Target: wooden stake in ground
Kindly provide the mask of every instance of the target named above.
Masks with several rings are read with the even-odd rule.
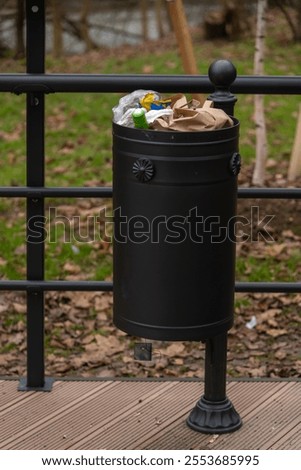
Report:
[[[296,130],[295,138],[292,152],[290,162],[288,174],[288,179],[291,183],[293,181],[298,177],[296,176],[301,176],[301,103],[299,106],[299,111]]]
[[[256,159],[252,182],[256,185],[260,186],[264,186],[265,168],[267,153],[267,140],[264,107],[264,99],[263,95],[254,95],[254,104],[255,108],[254,113],[254,117],[256,125]],[[254,62],[254,75],[263,75],[264,71],[263,60],[264,62],[264,46],[266,30],[266,20],[265,16],[267,8],[267,0],[258,0],[257,11],[257,23],[256,38]]]
[[[61,57],[63,50],[63,34],[62,26],[63,16],[61,3],[57,0],[51,0],[52,15],[53,29],[53,54],[55,58]]]
[[[199,73],[197,66],[193,49],[192,41],[183,4],[182,0],[166,0],[173,29],[175,33],[184,69],[187,74],[197,75]],[[194,98],[195,98],[201,102],[201,105],[205,101],[204,97],[200,94],[194,94]]]
[[[164,37],[164,33],[163,16],[162,0],[156,0],[155,3],[155,9],[156,21],[157,25],[158,37],[160,38]]]
[[[148,39],[148,7],[147,0],[140,0],[141,20],[142,28],[142,32],[143,40],[145,43]]]
[[[86,46],[86,50],[89,51],[95,47],[92,40],[91,40],[89,32],[88,17],[89,14],[91,9],[91,0],[84,0],[82,3],[80,18],[80,28],[82,40],[85,42]]]

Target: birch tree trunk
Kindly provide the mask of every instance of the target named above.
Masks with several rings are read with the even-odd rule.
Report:
[[[260,186],[264,186],[265,170],[265,166],[267,155],[267,143],[266,126],[264,108],[264,95],[254,95],[254,116],[256,128],[256,159],[252,182],[256,185]],[[257,11],[257,24],[254,63],[254,75],[263,75],[264,71],[264,46],[266,30],[266,18],[265,18],[267,7],[267,0],[258,0]]]
[[[298,176],[301,176],[301,103],[299,106],[299,112],[298,117],[295,137],[290,162],[288,174],[288,180],[291,182],[295,180]]]

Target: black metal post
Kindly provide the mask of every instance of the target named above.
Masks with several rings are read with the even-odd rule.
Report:
[[[196,405],[190,414],[187,420],[188,426],[197,431],[205,433],[219,434],[233,432],[241,427],[242,421],[239,415],[226,395],[226,373],[227,351],[227,332],[220,335],[206,340],[205,377],[205,392]]]
[[[29,289],[27,293],[27,377],[20,380],[19,391],[26,391],[33,390],[50,391],[53,380],[49,379],[45,380],[44,361],[44,290]],[[26,134],[27,162],[27,187],[44,187],[44,106],[45,101],[43,92],[27,92],[27,130]],[[44,205],[44,199],[40,197],[27,197],[27,281],[44,281],[44,233],[43,229]],[[26,0],[26,31],[27,73],[36,74],[45,72],[45,4],[44,0]],[[29,235],[34,226],[36,237],[34,242],[30,240]]]
[[[187,420],[188,426],[197,431],[207,433],[215,433],[219,434],[223,433],[232,432],[240,428],[242,424],[241,418],[226,395],[226,375],[227,353],[227,332],[206,340],[205,375],[205,392],[196,405],[190,414]],[[233,64],[226,60],[217,60],[209,67],[209,78],[215,86],[215,92],[210,95],[209,99],[213,101],[215,107],[221,109],[231,116],[234,116],[234,106],[237,99],[229,90],[236,77],[236,70]]]
[[[206,348],[205,371],[205,392],[204,396],[207,401],[221,401],[225,399],[226,393],[226,374],[227,352],[227,333],[224,333],[216,337],[206,340]]]

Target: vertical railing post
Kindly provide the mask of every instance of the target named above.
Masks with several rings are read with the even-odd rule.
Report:
[[[187,420],[187,424],[193,429],[205,433],[214,433],[218,434],[232,432],[240,428],[242,424],[242,420],[231,402],[226,395],[226,374],[227,352],[227,333],[226,331],[221,334],[206,339],[205,376],[205,392],[191,412]],[[216,89],[208,98],[214,102],[214,108],[221,109],[231,116],[234,116],[234,106],[237,98],[229,91],[230,86],[234,81],[236,77],[236,70],[232,63],[226,60],[217,60],[209,67],[209,77]],[[237,152],[236,159],[233,163],[235,172],[232,174],[237,175],[240,169],[240,157]]]
[[[45,379],[44,350],[44,291],[36,289],[27,290],[27,377],[21,379],[19,387],[20,391],[33,390],[50,391],[53,379]],[[26,136],[27,166],[26,171],[28,187],[44,187],[44,128],[45,112],[44,107],[45,101],[43,92],[27,92],[27,119]],[[44,232],[43,228],[44,216],[44,198],[27,197],[27,280],[32,281],[44,280]],[[26,0],[26,37],[27,73],[44,73],[45,69],[45,0]]]

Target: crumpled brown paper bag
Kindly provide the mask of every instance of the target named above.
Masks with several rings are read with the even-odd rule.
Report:
[[[153,123],[151,127],[156,130],[165,131],[171,130],[176,131],[205,131],[229,127],[233,125],[232,119],[222,110],[213,108],[214,102],[207,100],[201,108],[199,101],[193,100],[188,103],[186,97],[183,95],[175,95],[172,99],[171,107],[173,110],[173,115],[158,117]]]

